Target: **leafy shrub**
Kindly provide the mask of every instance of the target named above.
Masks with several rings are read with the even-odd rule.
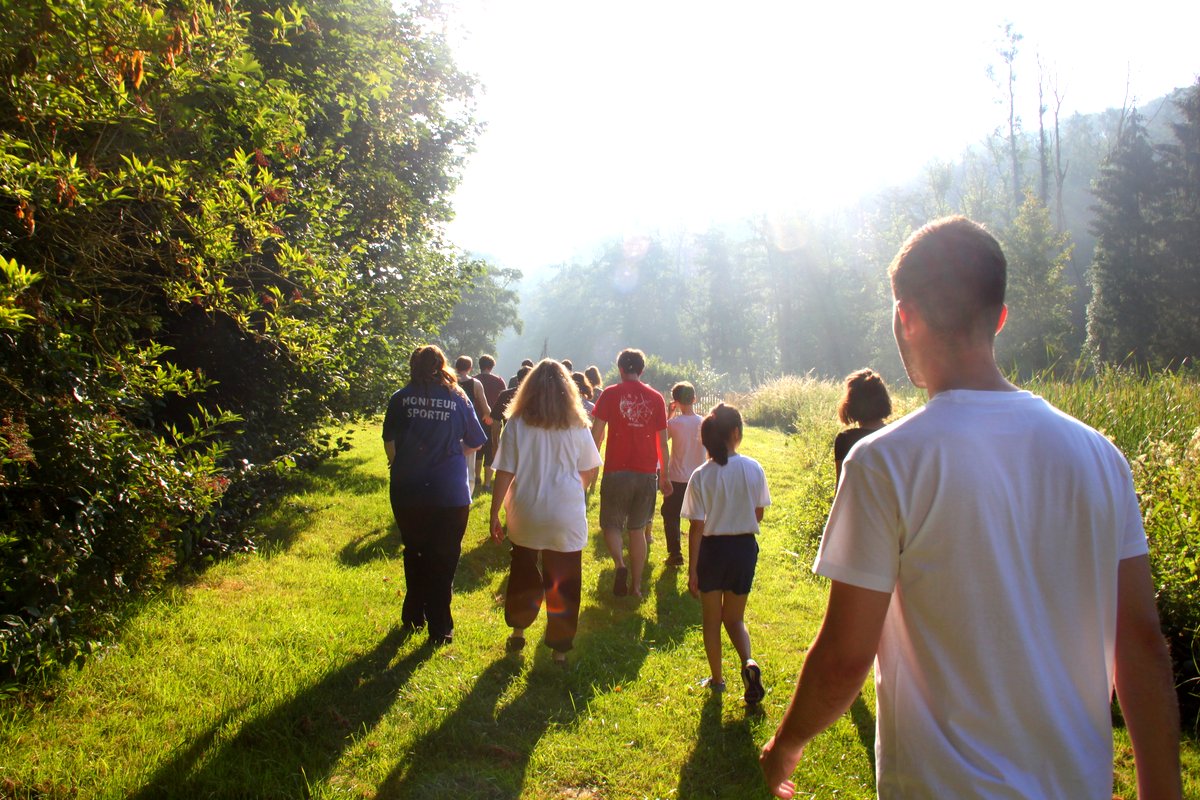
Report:
[[[441,244],[454,174],[474,131],[468,102],[473,83],[455,69],[431,19],[433,4],[332,0],[309,6],[273,0],[210,3],[205,0],[0,0],[0,357],[0,682],[17,679],[77,658],[108,633],[129,601],[152,590],[190,561],[252,546],[238,529],[289,467],[339,450],[325,431],[378,408],[397,382],[412,343],[430,336],[450,313],[465,275],[465,259]]]

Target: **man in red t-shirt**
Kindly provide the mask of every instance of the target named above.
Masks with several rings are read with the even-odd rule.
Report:
[[[480,372],[474,377],[482,384],[489,407],[493,407],[496,403],[499,396],[506,388],[506,384],[503,378],[491,373],[495,365],[495,359],[491,355],[483,354],[478,361]],[[493,473],[492,465],[499,433],[499,423],[493,415],[492,424],[485,429],[488,436],[488,442],[484,445],[482,462],[483,472],[483,486],[486,491],[490,491],[492,487]],[[479,478],[477,471],[476,482]]]
[[[647,545],[643,530],[653,516],[656,496],[656,483],[665,497],[671,495],[672,487],[668,479],[667,417],[665,401],[660,393],[640,381],[646,359],[640,350],[626,349],[619,354],[617,362],[622,382],[606,388],[595,402],[592,433],[598,448],[604,440],[606,429],[609,434],[604,460],[604,472],[601,484],[600,523],[606,543],[615,565],[614,594],[621,596],[631,593],[641,598],[641,580],[647,554]],[[629,531],[629,566],[623,559],[623,531]]]

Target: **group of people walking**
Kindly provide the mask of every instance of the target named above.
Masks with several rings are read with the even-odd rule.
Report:
[[[790,777],[810,741],[845,714],[874,666],[877,702],[875,758],[878,797],[1110,798],[1113,780],[1112,696],[1114,688],[1132,744],[1141,800],[1180,798],[1179,721],[1170,661],[1157,618],[1146,536],[1127,460],[1104,436],[1009,382],[994,360],[994,339],[1005,324],[1006,258],[992,234],[964,217],[933,221],[912,235],[892,262],[893,330],[905,371],[930,400],[897,422],[883,380],[870,369],[849,375],[838,416],[849,427],[834,443],[837,490],[813,570],[831,582],[826,613],[777,730],[759,759],[770,792],[787,799],[799,790]],[[690,385],[673,387],[671,414],[661,394],[641,382],[643,355],[626,349],[616,359],[621,380],[592,399],[562,363],[548,360],[524,367],[520,386],[476,403],[471,377],[449,372],[438,348],[424,345],[412,354],[409,383],[389,401],[382,434],[391,472],[391,502],[403,541],[407,588],[401,622],[413,630],[427,625],[431,642],[451,641],[450,596],[477,468],[467,463],[495,431],[490,523],[492,539],[511,542],[511,564],[505,606],[509,650],[519,650],[543,603],[547,608],[546,643],[561,664],[572,647],[579,616],[581,555],[587,540],[586,496],[602,462],[599,526],[614,564],[613,594],[640,596],[648,548],[646,530],[660,492],[669,566],[687,566],[689,591],[700,599],[709,688],[722,690],[721,628],[738,653],[746,703],[763,699],[762,678],[743,619],[758,556],[756,535],[770,496],[762,467],[738,452],[744,427],[738,409],[719,404],[701,419]],[[689,520],[685,560],[681,526]]]
[[[482,356],[480,376],[470,377],[471,359],[459,357],[452,376],[438,347],[427,344],[412,353],[409,383],[390,398],[382,433],[391,472],[391,502],[403,542],[407,586],[401,624],[414,631],[427,625],[431,642],[448,643],[454,635],[449,599],[477,471],[483,469],[483,488],[492,492],[489,529],[495,543],[510,542],[510,568],[505,599],[505,618],[512,631],[505,644],[510,653],[524,649],[526,631],[545,605],[547,611],[546,642],[556,663],[565,664],[577,631],[582,590],[582,552],[588,540],[587,493],[604,463],[600,492],[600,528],[614,565],[613,595],[641,597],[651,523],[660,490],[669,567],[689,566],[689,590],[702,601],[706,651],[711,673],[705,685],[724,690],[720,634],[724,626],[738,654],[746,702],[758,703],[764,695],[760,669],[753,659],[743,616],[756,565],[758,524],[770,499],[764,472],[757,462],[736,453],[744,430],[738,409],[721,404],[704,420],[694,411],[695,387],[684,381],[673,387],[670,412],[661,394],[641,381],[645,354],[630,348],[616,358],[620,381],[594,395],[594,381],[553,359],[523,365],[510,386],[487,398],[494,359]],[[687,562],[683,554],[680,518],[690,520]]]

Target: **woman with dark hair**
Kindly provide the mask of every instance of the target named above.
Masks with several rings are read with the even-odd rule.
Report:
[[[743,618],[755,571],[758,549],[756,537],[765,507],[771,502],[763,468],[754,460],[736,453],[744,432],[742,418],[736,407],[719,403],[701,423],[700,437],[710,459],[694,471],[687,485],[680,515],[689,520],[689,591],[701,600],[703,641],[711,672],[705,684],[714,691],[723,691],[721,628],[725,629],[739,657],[746,704],[757,705],[765,695],[759,666],[751,656],[750,637]]]
[[[598,397],[603,388],[603,379],[598,366],[592,365],[584,369],[584,373],[592,387],[593,393],[593,397]]]
[[[571,377],[579,392],[581,402],[590,419],[594,407],[593,398],[594,394],[592,385],[583,372],[572,372]]]
[[[564,665],[578,626],[582,579],[582,551],[588,540],[585,488],[594,478],[601,462],[575,383],[561,363],[545,358],[523,380],[509,409],[509,420],[500,437],[491,510],[491,532],[493,540],[501,544],[506,533],[511,543],[510,573],[505,600],[505,618],[512,631],[506,646],[512,652],[524,647],[524,631],[536,618],[544,600],[547,608],[546,644],[554,651],[554,660]],[[503,504],[508,528],[501,525],[500,510]]]
[[[410,358],[410,381],[390,398],[383,423],[383,441],[390,471],[390,501],[404,547],[403,556],[406,589],[401,615],[402,626],[411,632],[427,625],[431,644],[449,644],[453,638],[453,620],[450,611],[452,588],[468,517],[471,493],[468,481],[466,454],[474,452],[486,442],[486,435],[454,374],[447,370],[445,356],[437,346],[427,345],[417,348]]]
[[[844,460],[855,443],[884,427],[886,418],[892,414],[892,407],[886,383],[879,374],[868,368],[851,373],[845,380],[845,390],[838,407],[838,417],[843,425],[857,424],[838,433],[834,441],[835,481],[840,482],[841,469]]]

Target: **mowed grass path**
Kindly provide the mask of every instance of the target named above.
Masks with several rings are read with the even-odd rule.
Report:
[[[643,602],[611,596],[612,566],[597,535],[585,551],[583,611],[570,671],[556,669],[540,641],[544,617],[529,632],[530,644],[521,658],[505,655],[502,604],[508,549],[486,541],[488,495],[474,504],[454,598],[455,643],[431,649],[421,635],[405,639],[397,627],[403,587],[400,546],[386,497],[386,471],[377,425],[358,431],[353,451],[322,466],[261,522],[264,550],[217,565],[192,584],[157,599],[127,625],[119,642],[45,692],[6,706],[0,724],[0,797],[607,798],[765,798],[756,752],[774,730],[824,608],[826,587],[809,573],[812,549],[833,487],[825,444],[807,446],[803,437],[750,428],[742,451],[764,463],[774,500],[764,519],[758,573],[746,616],[769,694],[758,712],[743,705],[732,648],[725,643],[730,692],[714,696],[697,684],[708,674],[701,641],[699,603],[686,593],[686,572],[662,567],[665,549],[658,519]],[[805,797],[873,798],[873,693],[868,681],[863,695],[836,726],[811,745],[796,777]],[[1128,746],[1119,738],[1119,788],[1132,798]],[[588,509],[595,532],[597,497]]]

